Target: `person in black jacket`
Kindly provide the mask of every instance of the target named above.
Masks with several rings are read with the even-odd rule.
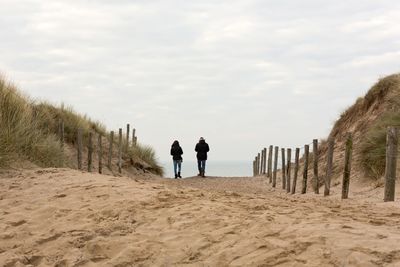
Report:
[[[199,172],[198,176],[206,177],[205,176],[205,171],[207,156],[208,151],[209,153],[209,145],[206,143],[204,138],[202,136],[199,141],[196,145],[195,150],[197,152],[198,168]]]
[[[183,159],[182,157],[183,151],[179,144],[179,143],[176,139],[172,144],[170,153],[173,157],[173,163],[174,167],[175,179],[179,178],[183,178],[181,176],[181,167]]]

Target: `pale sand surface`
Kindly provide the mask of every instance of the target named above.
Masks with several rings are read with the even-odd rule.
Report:
[[[382,189],[363,188],[351,194],[351,199],[344,201],[339,200],[340,188],[333,188],[333,196],[326,198],[309,193],[305,195],[288,195],[280,189],[273,189],[264,178],[194,178],[179,180],[158,179],[154,181],[97,175],[66,169],[46,169],[40,170],[8,172],[0,175],[0,266],[400,266],[400,202],[386,203],[381,202]]]

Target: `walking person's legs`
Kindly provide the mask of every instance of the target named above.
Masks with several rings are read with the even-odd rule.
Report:
[[[178,161],[177,160],[173,160],[173,164],[174,168],[175,179],[179,178],[178,177],[177,173]]]
[[[177,176],[178,174],[178,178],[182,178],[181,175],[182,162],[180,159],[177,163],[178,167],[178,173]]]
[[[199,173],[198,176],[201,176],[202,172],[202,161],[200,160],[198,160],[198,169]]]
[[[205,175],[206,161],[207,160],[202,160],[201,163],[201,176],[204,177]]]

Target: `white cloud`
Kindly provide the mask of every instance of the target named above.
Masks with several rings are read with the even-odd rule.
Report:
[[[74,106],[78,110],[104,122],[111,128],[118,128],[129,122],[137,129],[140,140],[153,145],[162,159],[169,159],[168,149],[173,138],[180,138],[184,146],[191,148],[199,135],[205,135],[212,146],[218,144],[219,150],[213,150],[213,159],[251,159],[257,150],[271,143],[288,146],[301,145],[318,136],[323,137],[335,117],[382,75],[398,71],[400,30],[400,2],[392,0],[357,0],[325,2],[314,0],[295,1],[287,0],[278,1],[248,0],[203,1],[155,0],[127,1],[36,0],[22,1],[0,0],[0,32],[2,39],[0,46],[0,70],[4,72],[32,96]],[[316,119],[311,126],[308,120],[312,115]]]

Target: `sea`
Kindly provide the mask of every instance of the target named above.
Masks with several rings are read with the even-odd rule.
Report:
[[[206,176],[232,177],[245,177],[252,176],[252,161],[221,161],[207,160],[206,165]],[[183,178],[196,176],[198,174],[197,161],[184,161],[182,164],[182,170],[181,174]],[[171,161],[162,163],[165,171],[164,177],[169,178],[174,177],[173,163],[171,159]]]

